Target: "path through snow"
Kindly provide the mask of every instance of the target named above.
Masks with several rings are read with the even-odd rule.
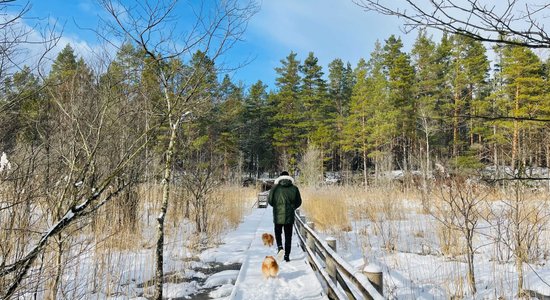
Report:
[[[260,237],[264,232],[273,233],[272,210],[269,206],[267,209],[255,209],[235,231],[228,234],[224,240],[225,244],[217,248],[206,251],[201,254],[201,261],[214,261],[226,263],[234,263],[239,262],[243,264],[232,293],[229,297],[219,299],[251,300],[255,299],[270,300],[307,300],[328,299],[312,269],[307,262],[306,255],[298,245],[298,239],[294,231],[293,238],[293,247],[290,256],[291,262],[279,261],[280,272],[277,278],[265,279],[261,272],[261,264],[266,255],[275,255],[276,246],[270,247],[264,246]]]

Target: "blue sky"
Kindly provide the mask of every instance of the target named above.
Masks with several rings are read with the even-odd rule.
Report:
[[[248,87],[259,79],[273,88],[276,74],[274,68],[280,65],[280,61],[292,51],[298,52],[298,58],[302,60],[308,55],[309,51],[313,51],[326,72],[328,63],[336,58],[348,61],[354,66],[361,57],[368,58],[376,40],[382,41],[392,34],[400,35],[404,41],[406,49],[410,49],[416,34],[405,35],[401,32],[398,19],[363,11],[349,0],[262,0],[260,11],[251,19],[243,41],[231,50],[225,58],[229,65],[237,66],[244,61],[252,59],[251,63],[229,74],[235,82],[241,81]],[[69,42],[84,57],[90,56],[86,52],[97,48],[99,43],[94,33],[86,28],[96,28],[98,16],[104,14],[96,5],[94,0],[36,0],[31,3],[32,7],[29,16],[47,19],[51,22],[57,21],[59,25],[63,25],[63,37],[59,49]]]

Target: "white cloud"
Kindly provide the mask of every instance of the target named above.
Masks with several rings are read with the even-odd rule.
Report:
[[[335,58],[340,58],[355,64],[360,57],[367,58],[372,50],[377,39],[381,41],[388,38],[391,34],[401,35],[406,44],[411,44],[415,37],[414,35],[405,36],[399,29],[400,20],[366,12],[348,0],[286,0],[270,1],[264,0],[259,14],[255,16],[251,22],[251,32],[258,36],[262,36],[266,40],[271,40],[282,48],[286,48],[287,53],[293,50],[302,56],[306,56],[309,51],[313,51],[323,64],[327,64]]]
[[[91,0],[81,0],[78,4],[80,10],[81,10],[86,13],[95,13],[95,7]]]
[[[89,66],[93,68],[95,72],[100,72],[104,69],[106,61],[113,57],[116,52],[116,48],[108,44],[94,43],[80,38],[77,34],[63,32],[58,23],[54,19],[40,20],[38,25],[32,25],[20,19],[14,26],[15,29],[23,32],[27,32],[26,41],[28,42],[19,44],[19,49],[16,53],[17,57],[13,58],[14,64],[9,72],[14,72],[26,65],[32,68],[36,68],[40,61],[40,69],[47,74],[53,62],[61,50],[68,44],[73,48],[76,56],[84,59]],[[55,43],[52,41],[46,43],[43,41],[54,38],[58,41]],[[50,49],[47,53],[45,49]]]

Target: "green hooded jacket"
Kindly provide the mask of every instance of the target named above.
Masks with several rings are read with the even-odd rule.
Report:
[[[268,202],[273,208],[273,222],[276,224],[290,224],[294,223],[294,210],[301,206],[302,202],[299,190],[293,183],[294,181],[292,177],[288,176],[280,176],[275,180],[275,184],[270,191],[268,198]]]

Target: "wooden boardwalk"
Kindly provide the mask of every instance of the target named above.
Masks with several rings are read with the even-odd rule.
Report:
[[[261,264],[266,255],[275,255],[276,251],[276,244],[272,247],[264,246],[261,239],[261,235],[265,232],[273,234],[272,209],[269,205],[266,209],[258,209],[252,214],[259,214],[260,220],[255,235],[250,244],[250,246],[247,250],[247,255],[244,261],[237,279],[232,293],[229,299],[242,300],[276,300],[280,299],[291,300],[323,300],[328,298],[310,265],[307,260],[306,254],[298,245],[299,239],[293,231],[293,242],[292,251],[290,255],[291,262],[280,261],[279,264],[280,270],[277,278],[264,279],[261,270]]]

